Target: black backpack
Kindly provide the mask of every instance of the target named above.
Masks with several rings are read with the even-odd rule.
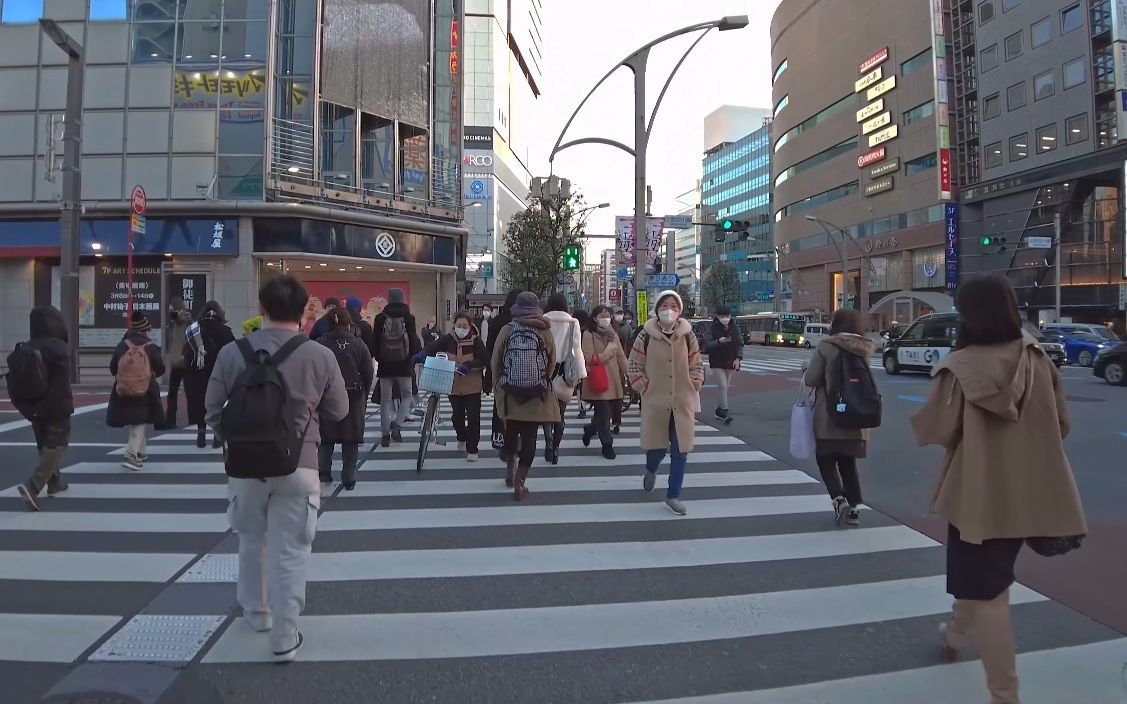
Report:
[[[355,391],[361,389],[362,383],[362,377],[355,357],[350,347],[360,339],[356,336],[344,337],[326,336],[320,339],[329,341],[328,347],[333,351],[347,391]]]
[[[246,368],[237,378],[222,411],[219,433],[225,443],[225,469],[228,477],[248,479],[261,479],[290,475],[297,469],[306,432],[297,433],[287,384],[278,368],[291,353],[309,339],[298,333],[272,355],[264,351],[256,351],[246,337],[236,343],[246,363]]]
[[[877,388],[867,359],[842,351],[839,356],[835,387],[828,395],[828,410],[835,425],[847,429],[858,429],[875,428],[881,426],[882,406],[882,398]]]
[[[15,348],[7,357],[8,371],[6,375],[6,383],[10,399],[15,402],[36,402],[48,395],[49,377],[47,366],[40,351],[26,343],[18,343]]]

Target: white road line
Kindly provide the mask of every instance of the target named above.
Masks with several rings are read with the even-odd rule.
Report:
[[[361,471],[400,471],[416,469],[415,448],[406,443],[390,448],[377,448]],[[702,451],[690,455],[690,466],[703,467],[710,464],[776,461],[772,457],[759,451],[744,450],[740,451]],[[638,470],[639,477],[645,462],[645,454],[619,454],[613,462],[594,455],[574,455],[566,454],[560,457],[558,467],[587,467],[608,465],[627,466]],[[427,459],[422,473],[430,471],[469,469],[489,469],[491,465],[480,462],[475,464],[468,463],[464,457]],[[533,464],[532,473],[534,478],[538,470],[542,471],[553,466],[538,462]],[[497,466],[495,458],[488,458],[493,466]],[[662,464],[669,464],[668,456]],[[398,455],[394,460],[387,455]]]
[[[5,634],[0,640],[0,661],[69,663],[73,661],[121,620],[118,616],[43,614],[0,614],[0,633]]]
[[[167,581],[194,558],[195,554],[123,553],[32,551],[0,551],[0,579],[76,582],[133,582],[162,583]]]
[[[847,626],[945,613],[950,609],[950,598],[945,592],[945,576],[770,593],[664,601],[441,613],[359,614],[302,617],[301,627],[306,642],[297,659],[303,661],[412,660],[584,651],[710,641]],[[236,619],[202,661],[208,663],[264,661],[270,657],[269,647],[242,619]],[[1040,601],[1046,598],[1016,585],[1012,593],[1013,604]],[[654,614],[676,614],[673,618],[656,618]]]
[[[149,442],[189,442],[194,443],[196,439],[196,433],[167,433],[149,438]],[[615,437],[636,439],[640,433],[640,425],[623,424],[622,432]],[[564,431],[565,437],[582,435],[583,430],[581,421],[577,420],[573,422],[569,418],[569,424]],[[449,418],[445,418],[439,433],[439,437],[448,438],[456,438],[456,432],[450,428]],[[694,427],[696,433],[719,433],[718,429],[708,425],[701,424]],[[408,427],[403,429],[402,433],[405,438],[409,437],[418,438],[420,433],[417,428]],[[483,442],[487,437],[489,433],[488,428],[482,427]],[[379,426],[377,422],[369,426],[369,430],[374,430],[378,432]],[[120,443],[106,445],[117,447]],[[210,445],[211,437],[209,433],[208,444]]]
[[[30,427],[30,422],[25,420],[21,420],[0,424],[0,433]],[[109,403],[101,403],[87,406],[83,406],[79,407],[74,410],[74,415],[80,415],[106,409]]]
[[[0,513],[0,531],[57,532],[75,532],[152,533],[222,533],[230,528],[225,513],[132,513],[118,512],[104,513],[82,512],[45,512],[33,513],[25,512],[17,513]]]

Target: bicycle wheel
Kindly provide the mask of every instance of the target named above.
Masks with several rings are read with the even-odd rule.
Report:
[[[427,450],[432,439],[437,432],[437,428],[439,396],[431,393],[427,406],[424,419],[420,431],[420,441],[417,462],[417,472],[421,472],[424,463]]]

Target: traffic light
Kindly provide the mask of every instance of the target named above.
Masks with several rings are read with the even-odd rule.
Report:
[[[563,270],[573,272],[580,270],[580,247],[577,245],[569,245],[564,248],[563,255]]]
[[[729,233],[738,233],[739,239],[744,240],[748,239],[749,235],[748,231],[752,224],[750,221],[737,220],[729,218],[724,218],[717,221],[715,237],[715,241],[719,242],[723,242]]]
[[[1005,252],[1007,248],[1007,238],[1003,236],[983,236],[981,239],[982,246],[985,248],[992,248],[999,252]]]

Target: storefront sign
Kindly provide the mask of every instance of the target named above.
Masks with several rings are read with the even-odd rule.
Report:
[[[867,121],[862,124],[862,133],[867,134],[875,130],[888,125],[891,123],[891,112],[885,112]]]
[[[858,73],[862,74],[881,64],[889,58],[889,50],[886,46],[859,64]]]
[[[94,314],[94,328],[124,329],[126,324],[127,304],[129,296],[127,259],[123,257],[102,259],[95,267],[94,290],[95,307]],[[133,271],[133,308],[155,321],[158,328],[162,305],[160,276],[161,272],[160,261],[135,265]]]
[[[940,184],[940,198],[946,200],[950,200],[952,196],[953,185],[952,180],[952,170],[950,149],[946,148],[941,148],[939,152]]]
[[[879,162],[885,159],[887,155],[887,151],[885,147],[882,146],[872,150],[858,157],[857,162],[858,168],[864,168],[869,165]]]
[[[254,252],[261,254],[287,254],[304,253],[384,261],[388,263],[401,262],[452,267],[457,265],[455,248],[456,238],[401,230],[387,230],[355,224],[304,218],[264,218],[254,218]]]
[[[893,159],[893,160],[870,169],[868,174],[871,179],[876,179],[888,174],[898,171],[899,165],[899,159]]]
[[[468,201],[481,201],[490,200],[493,196],[489,187],[486,179],[474,179],[469,182],[468,187],[463,195],[464,199]]]
[[[871,101],[884,94],[890,91],[896,87],[896,76],[895,74],[869,88],[866,94],[866,99]]]
[[[465,166],[480,167],[492,167],[494,164],[494,158],[490,155],[480,155],[476,154],[472,155],[468,154],[464,156],[463,162]]]
[[[945,246],[946,288],[950,291],[954,291],[958,287],[959,273],[959,254],[960,248],[959,233],[959,207],[957,203],[945,203],[944,207],[945,227]]]
[[[467,126],[464,129],[464,149],[483,150],[492,150],[494,147],[494,131],[492,127]]]
[[[234,256],[239,253],[237,220],[231,219],[157,217],[149,215],[145,220],[145,234],[134,236],[134,254],[138,256],[187,255],[209,255]],[[32,247],[44,252],[35,256],[51,256],[50,249],[58,248],[60,241],[59,220],[12,220],[0,222],[0,258],[5,257],[5,249],[17,250]],[[80,233],[80,256],[92,256],[95,252],[107,256],[127,254],[131,218],[123,217],[103,219],[82,219]]]
[[[858,93],[881,80],[883,73],[882,67],[877,67],[857,80],[855,82],[855,93]]]
[[[953,181],[950,152],[949,100],[948,75],[946,50],[948,38],[947,17],[945,13],[945,0],[931,0],[932,51],[934,59],[934,71],[935,85],[934,94],[936,127],[939,138],[939,200],[948,201],[953,198]]]
[[[190,311],[195,319],[207,301],[207,274],[198,274],[169,274],[168,279],[168,287],[167,292],[170,300],[179,297],[183,302],[186,310]]]
[[[898,126],[894,124],[870,135],[868,143],[869,147],[874,147],[897,137],[898,135]]]
[[[890,175],[865,185],[864,194],[867,198],[892,189],[894,186],[894,177]]]
[[[856,112],[856,122],[862,122],[876,115],[884,110],[884,100],[881,98],[861,109]]]
[[[865,252],[870,253],[874,251],[880,251],[898,248],[900,244],[896,236],[881,238],[867,238],[863,240]]]

